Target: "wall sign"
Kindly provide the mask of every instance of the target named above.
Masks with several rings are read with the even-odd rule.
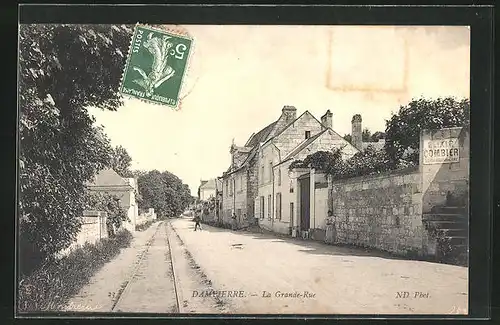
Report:
[[[430,140],[424,140],[423,147],[423,164],[437,164],[459,162],[459,145],[458,138],[448,138],[450,139]]]

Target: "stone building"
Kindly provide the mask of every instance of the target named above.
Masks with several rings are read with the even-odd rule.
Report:
[[[138,193],[138,188],[137,179],[133,178],[126,178],[122,177],[112,169],[104,169],[95,175],[93,181],[86,184],[88,191],[107,193],[118,197],[121,206],[125,211],[130,222],[135,226],[136,219],[138,215],[138,206],[136,198],[136,194]]]
[[[315,228],[317,219],[322,225],[327,209],[327,198],[315,198],[313,189],[317,180],[324,176],[318,174],[312,178],[310,169],[299,169],[289,170],[290,164],[296,160],[301,160],[318,151],[331,151],[337,148],[342,148],[342,158],[347,159],[370,146],[377,150],[384,149],[384,139],[377,142],[364,142],[362,138],[362,119],[360,114],[354,115],[351,122],[352,130],[352,145],[332,129],[333,115],[328,109],[319,121],[308,110],[298,117],[296,108],[292,106],[284,106],[278,119],[256,133],[252,134],[244,146],[238,146],[233,143],[230,149],[232,163],[222,177],[222,198],[221,219],[228,225],[231,221],[231,217],[234,213],[241,224],[258,223],[262,228],[291,235],[293,228],[298,232]],[[322,201],[315,205],[316,200]],[[317,209],[311,212],[311,208]]]
[[[215,179],[211,179],[209,180],[202,180],[200,181],[200,185],[198,189],[199,196],[198,199],[202,201],[206,201],[212,197],[214,198],[216,195],[216,191],[217,187],[216,184],[217,180]]]
[[[243,147],[238,147],[233,143],[230,150],[231,156],[231,163],[226,172],[224,172],[221,178],[222,182],[222,208],[221,219],[223,223],[230,224],[233,213],[235,214],[239,223],[245,225],[255,223],[254,201],[257,196],[258,188],[258,151],[260,146],[268,137],[276,123],[277,122],[273,122],[258,132],[251,135]]]
[[[289,171],[290,164],[296,160],[302,160],[317,151],[332,151],[340,147],[344,159],[347,159],[359,151],[351,144],[332,129],[332,120],[333,114],[328,110],[322,117],[320,122],[310,112],[306,111],[297,118],[296,108],[292,106],[285,106],[282,110],[282,114],[271,131],[269,136],[259,148],[258,156],[259,172],[258,199],[254,200],[255,212],[261,227],[268,230],[285,234],[291,234],[294,226],[307,231],[310,227],[311,203],[308,188],[302,182],[299,177],[310,174],[308,169]]]

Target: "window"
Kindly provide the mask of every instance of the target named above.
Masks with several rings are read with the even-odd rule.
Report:
[[[271,219],[272,211],[272,196],[270,195],[268,195],[268,219]]]
[[[309,139],[310,137],[310,131],[305,131],[305,139]]]
[[[278,186],[282,185],[281,184],[281,170],[282,169],[278,168]]]
[[[272,162],[269,162],[269,182],[272,182],[273,181],[272,176],[273,178],[273,166]]]
[[[225,192],[226,195],[224,196],[228,197],[229,189],[228,185],[229,186],[228,180],[225,181],[226,191],[225,190],[226,194]]]
[[[240,175],[240,191],[243,191],[243,175]]]
[[[229,195],[232,196],[233,194],[233,181],[231,181],[230,184]]]
[[[294,215],[294,204],[292,201],[290,204],[290,221],[293,225]]]
[[[261,184],[265,183],[264,182],[264,166],[261,166],[260,181]]]
[[[276,219],[281,220],[281,209],[282,211],[281,202],[281,193],[277,193],[276,196]]]

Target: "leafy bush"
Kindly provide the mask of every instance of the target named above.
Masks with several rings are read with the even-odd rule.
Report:
[[[66,256],[59,259],[55,259],[48,261],[35,270],[31,275],[22,277],[19,282],[18,299],[18,308],[20,312],[58,311],[63,309],[71,297],[77,294],[81,288],[87,284],[92,276],[109,261],[120,253],[121,248],[129,247],[132,239],[132,235],[127,229],[122,229],[112,238],[105,238],[95,244],[87,244],[71,252]]]
[[[139,225],[136,225],[135,228],[136,231],[143,231],[147,229],[153,224],[153,220],[150,220],[146,221],[146,222]]]
[[[125,210],[121,207],[118,196],[103,192],[87,192],[85,196],[85,208],[89,210],[95,210],[105,212],[107,213],[107,221],[108,229],[119,229],[122,225],[122,223],[128,219]]]
[[[291,170],[297,168],[306,168],[308,167],[304,164],[303,160],[294,160],[289,166],[289,170]]]
[[[329,172],[333,177],[335,179],[342,179],[366,175],[372,175],[391,170],[393,166],[389,163],[390,159],[384,150],[375,150],[371,147],[366,148],[363,152],[359,152],[346,161],[338,161],[335,165]]]
[[[337,149],[332,152],[319,151],[306,157],[303,161],[293,161],[289,168],[314,168],[332,176],[334,180],[337,179],[342,179],[365,175],[372,175],[391,170],[394,166],[390,164],[390,159],[385,150],[376,151],[373,147],[369,146],[364,151],[356,153],[355,155],[345,161],[342,158],[342,154],[341,149]],[[398,168],[403,166],[399,165]]]

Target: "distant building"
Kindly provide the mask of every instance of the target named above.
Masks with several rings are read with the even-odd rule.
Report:
[[[205,201],[212,197],[215,198],[216,196],[217,185],[216,182],[219,182],[215,179],[211,179],[209,180],[201,180],[200,183],[201,183],[199,187],[199,200],[204,201]]]
[[[93,181],[86,184],[88,190],[92,192],[98,192],[107,193],[118,197],[121,206],[125,211],[130,221],[135,225],[135,221],[138,215],[138,206],[136,198],[136,194],[138,191],[137,179],[133,178],[126,178],[122,177],[112,169],[104,169],[95,175]]]
[[[221,221],[226,224],[230,224],[232,213],[236,215],[238,221],[243,224],[252,224],[256,223],[256,215],[254,209],[254,202],[258,194],[258,161],[259,157],[258,152],[261,144],[266,140],[276,124],[275,121],[264,128],[251,135],[243,147],[239,147],[233,143],[230,149],[231,157],[231,163],[226,172],[224,172],[221,178],[222,182],[222,198]]]

